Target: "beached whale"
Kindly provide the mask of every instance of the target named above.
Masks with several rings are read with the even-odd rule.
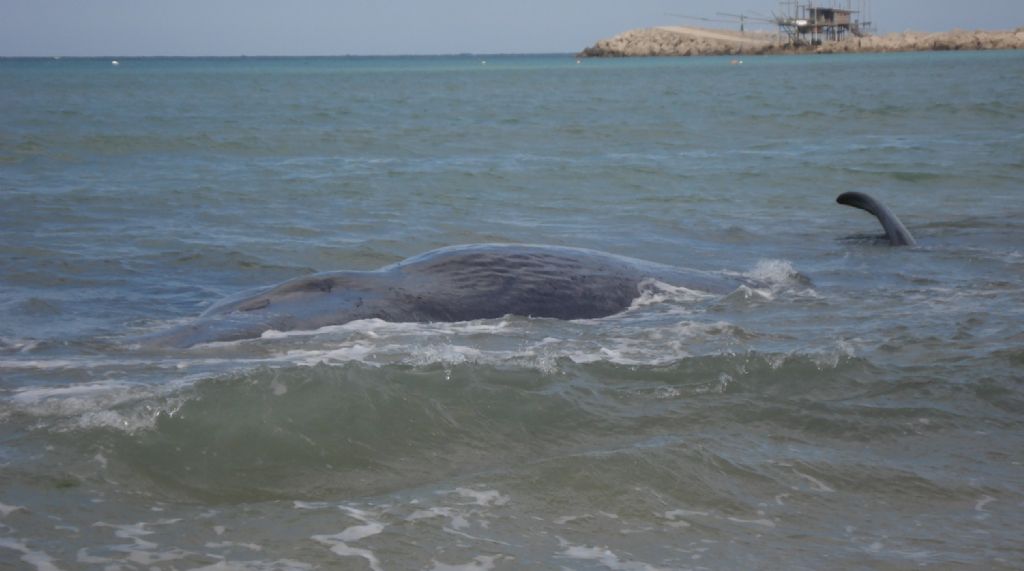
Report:
[[[741,279],[702,271],[671,266],[585,249],[540,245],[482,244],[440,248],[373,271],[340,271],[307,275],[219,302],[192,322],[141,339],[143,344],[182,347],[211,342],[259,337],[264,331],[310,330],[361,319],[375,318],[395,322],[454,322],[514,315],[566,319],[600,318],[624,311],[648,287],[660,282],[707,292],[727,293],[739,287]]]
[[[606,317],[626,310],[643,292],[659,282],[705,292],[726,294],[751,281],[747,278],[677,267],[592,250],[554,246],[504,244],[478,244],[437,249],[373,271],[340,271],[303,276],[276,285],[244,293],[217,303],[191,322],[141,338],[140,344],[184,348],[199,344],[260,337],[266,331],[312,330],[362,319],[374,318],[394,322],[455,322],[513,315],[571,320]],[[879,217],[892,244],[913,244],[913,238],[889,210],[871,197],[858,193],[844,193],[838,201],[868,210]]]

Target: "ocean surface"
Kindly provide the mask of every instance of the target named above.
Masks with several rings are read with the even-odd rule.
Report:
[[[0,60],[0,569],[212,570],[807,569],[1022,569],[1024,561],[1024,53],[990,52],[777,57],[583,60],[568,55],[377,58],[59,59]],[[761,284],[720,295],[662,286],[617,316],[576,322],[513,316],[469,322],[412,324],[373,320],[183,349],[140,348],[132,339],[186,321],[223,297],[312,272],[379,267],[434,248],[482,241],[573,246],[749,278]],[[874,217],[834,202],[848,189],[869,192],[888,204],[917,238],[917,247],[887,247]]]

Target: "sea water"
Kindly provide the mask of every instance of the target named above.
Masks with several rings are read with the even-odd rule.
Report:
[[[567,55],[391,58],[100,59],[0,60],[0,569],[374,569],[1015,569],[1024,562],[1024,53],[992,52],[681,59],[582,60]],[[470,322],[416,324],[363,321],[182,350],[138,349],[130,339],[185,321],[225,296],[317,271],[376,268],[437,247],[478,242],[542,243],[591,248],[663,263],[746,276],[763,285],[717,295],[667,286],[646,294],[620,315],[578,322],[511,316]],[[872,193],[897,212],[920,243],[912,248],[885,247],[873,217],[833,201],[848,189]]]

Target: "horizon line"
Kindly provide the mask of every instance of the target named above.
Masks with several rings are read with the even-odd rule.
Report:
[[[119,55],[111,54],[89,55],[65,55],[61,54],[39,55],[0,55],[0,59],[152,59],[207,59],[218,58],[225,59],[270,58],[282,59],[291,58],[363,58],[418,57],[503,57],[526,56],[574,56],[577,52],[561,52],[539,51],[537,52],[471,52],[419,54],[274,54],[192,55]]]

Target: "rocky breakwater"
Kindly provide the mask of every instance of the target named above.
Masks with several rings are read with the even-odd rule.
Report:
[[[660,27],[632,30],[598,42],[578,55],[588,57],[676,56],[760,54],[927,51],[942,50],[995,50],[1024,49],[1024,27],[1009,31],[978,31],[956,30],[936,33],[916,32],[903,32],[879,36],[853,37],[837,42],[828,42],[815,46],[793,46],[780,44],[776,34],[763,32],[741,32],[685,27]]]
[[[947,32],[930,33],[909,31],[878,36],[857,37],[849,38],[839,42],[827,43],[814,47],[814,51],[819,53],[866,52],[933,51],[956,50],[1005,50],[1024,49],[1024,27],[1011,31],[954,30]]]
[[[767,53],[777,44],[775,34],[760,32],[741,33],[732,31],[685,27],[659,27],[654,28],[630,30],[608,39],[600,40],[594,45],[583,50],[579,55],[589,57],[679,56],[704,55],[725,55],[755,53]]]

